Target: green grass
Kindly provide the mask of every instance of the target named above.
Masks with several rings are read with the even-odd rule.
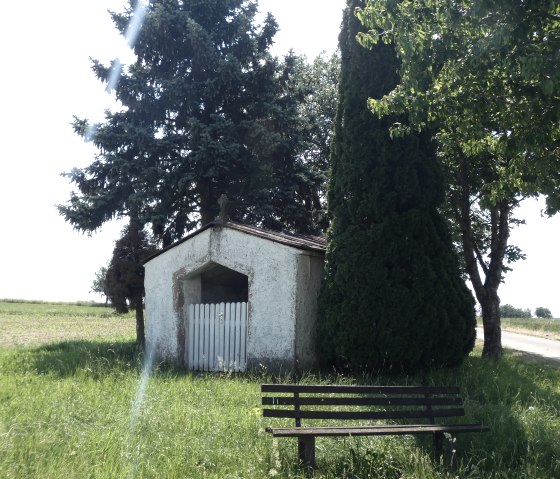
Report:
[[[98,339],[120,337],[129,337],[134,334],[135,328],[134,314],[120,315],[115,314],[113,309],[95,304],[77,304],[33,302],[17,302],[13,300],[0,300],[0,346],[24,345],[29,346],[73,339]]]
[[[143,401],[137,401],[136,396],[142,376],[142,356],[134,349],[133,327],[127,337],[118,329],[114,332],[93,333],[92,337],[31,345],[11,344],[5,340],[0,348],[0,478],[228,478],[305,477],[296,466],[296,441],[286,438],[272,439],[263,429],[268,425],[290,424],[280,419],[263,419],[261,414],[259,386],[261,382],[290,379],[272,377],[268,374],[218,375],[183,374],[165,365],[157,365],[148,382]],[[532,478],[560,478],[560,368],[524,359],[520,354],[507,354],[499,364],[482,361],[479,349],[459,369],[388,378],[333,375],[303,377],[302,382],[459,385],[466,399],[467,422],[482,422],[491,426],[491,433],[463,435],[458,437],[459,470],[453,475],[431,460],[430,441],[409,437],[342,439],[321,438],[317,440],[318,478]],[[41,328],[53,318],[44,318],[37,311],[35,316],[19,318],[30,328]],[[88,311],[68,323],[70,335],[85,317],[99,322],[107,318],[92,318]],[[0,324],[9,315],[1,313]]]

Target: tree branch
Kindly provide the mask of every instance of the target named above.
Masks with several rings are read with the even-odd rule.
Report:
[[[511,209],[511,204],[504,200],[497,205],[493,212],[492,239],[491,246],[489,272],[486,280],[486,284],[492,287],[496,287],[501,282],[504,264],[504,260],[510,234],[509,217]]]
[[[473,239],[473,250],[475,254],[478,261],[478,263],[482,269],[485,276],[485,277],[488,275],[489,271],[488,266],[484,260],[480,251]]]

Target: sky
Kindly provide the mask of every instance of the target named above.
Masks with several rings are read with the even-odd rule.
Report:
[[[89,291],[96,271],[107,264],[124,223],[116,221],[107,224],[99,231],[89,236],[76,231],[58,215],[55,205],[66,203],[73,187],[60,173],[90,165],[96,151],[74,133],[70,125],[74,116],[100,121],[106,109],[117,106],[91,71],[91,57],[106,63],[117,57],[125,64],[132,62],[132,56],[124,40],[112,25],[108,10],[121,11],[126,3],[122,0],[30,0],[25,2],[5,2],[0,20],[0,40],[3,68],[0,78],[1,111],[0,120],[0,252],[0,298],[70,301],[103,300]],[[530,201],[522,208],[521,213],[528,223],[512,232],[512,243],[520,246],[527,255],[527,260],[516,263],[500,289],[501,302],[533,310],[539,306],[547,307],[560,318],[560,296],[556,282],[560,261],[556,246],[560,232],[560,216],[549,219],[541,218],[542,202]],[[311,59],[323,51],[329,53],[335,50],[345,0],[259,0],[260,12],[272,12],[280,26],[273,52],[279,56],[291,48]]]

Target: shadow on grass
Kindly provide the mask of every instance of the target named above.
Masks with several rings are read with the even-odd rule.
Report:
[[[511,471],[507,477],[556,477],[560,471],[557,458],[560,453],[560,433],[558,432],[560,404],[558,385],[560,381],[560,369],[543,361],[532,359],[523,354],[509,352],[497,363],[477,357],[470,358],[461,369],[462,382],[468,387],[466,402],[467,414],[491,426],[491,432],[483,435],[477,443],[477,447],[480,453],[487,452],[486,467],[503,469],[502,464]],[[526,476],[520,475],[522,470]],[[473,457],[471,463],[477,458]]]
[[[559,477],[560,435],[558,430],[560,405],[558,386],[560,382],[560,369],[548,366],[544,361],[527,360],[525,356],[507,352],[501,361],[494,362],[475,356],[469,357],[462,366],[456,369],[434,370],[408,376],[345,375],[311,374],[292,381],[305,383],[458,386],[465,401],[465,417],[455,421],[462,423],[481,423],[490,427],[490,432],[460,434],[452,445],[457,451],[459,477],[472,478],[517,477],[521,478],[544,477]],[[358,440],[355,447],[346,447],[342,441],[322,441],[326,450],[332,448],[332,452],[318,453],[318,466],[326,469],[325,477],[342,477],[342,471],[352,470],[352,477],[402,477],[405,471],[419,477],[453,477],[444,466],[432,461],[433,450],[430,437],[416,437],[416,452],[406,448],[404,440],[384,440],[370,442],[365,438]],[[430,472],[421,471],[417,468],[428,468]],[[343,454],[338,454],[342,448],[346,449]]]
[[[297,379],[289,375],[275,376],[264,371],[230,375],[220,374],[195,374],[190,377],[205,379],[212,375],[219,381],[240,380],[258,384],[264,382],[293,382],[333,384],[376,384],[447,385],[459,387],[465,400],[466,416],[462,422],[468,423],[481,422],[491,428],[491,432],[459,435],[457,443],[460,477],[471,478],[509,477],[559,477],[560,444],[558,431],[560,404],[558,385],[560,381],[560,369],[539,362],[523,360],[519,355],[509,353],[497,364],[472,355],[458,369],[430,371],[411,376],[393,376],[322,374],[309,374]],[[37,373],[63,378],[88,372],[88,377],[99,378],[139,371],[143,364],[143,354],[138,352],[133,342],[87,341],[69,341],[18,351],[18,373],[34,369]],[[382,447],[360,440],[357,448],[345,446],[342,440],[318,440],[321,445],[318,451],[319,466],[328,469],[327,477],[343,477],[342,472],[352,467],[354,477],[401,477],[407,471],[414,468],[419,455],[414,455],[400,442],[403,453],[395,455],[394,443],[385,440]],[[432,457],[431,440],[418,439],[418,451],[425,457]],[[437,464],[433,464],[433,474],[424,477],[446,477]],[[296,461],[296,456],[291,454],[281,462],[292,464]],[[170,376],[181,382],[183,376],[175,369]],[[171,368],[158,368],[156,374],[167,374]],[[282,470],[287,478],[292,470]]]
[[[38,374],[53,375],[61,378],[71,376],[86,371],[95,378],[121,371],[137,370],[142,367],[143,355],[137,348],[133,341],[125,342],[73,340],[50,344],[27,350],[25,354],[29,355],[29,363]]]

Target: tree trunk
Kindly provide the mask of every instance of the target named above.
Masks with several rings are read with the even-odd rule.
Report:
[[[145,349],[145,329],[143,309],[143,303],[141,299],[136,302],[135,310],[136,322],[136,345],[138,348]]]
[[[497,287],[493,288],[485,287],[485,293],[482,298],[478,298],[481,306],[483,322],[484,336],[483,357],[496,360],[500,359],[502,353],[501,332],[500,303],[500,299],[497,292]]]
[[[506,201],[502,201],[488,208],[490,213],[490,239],[488,243],[478,244],[473,229],[471,195],[469,185],[467,161],[463,159],[460,170],[458,183],[460,188],[453,202],[459,207],[455,211],[455,219],[460,226],[464,260],[467,271],[477,299],[481,307],[484,335],[483,357],[499,360],[502,354],[501,335],[500,300],[497,292],[503,276],[505,256],[510,232],[509,219],[512,205]],[[489,248],[489,261],[484,261],[483,252]]]

